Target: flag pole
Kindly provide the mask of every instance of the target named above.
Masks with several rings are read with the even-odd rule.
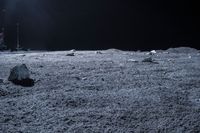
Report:
[[[20,39],[19,36],[20,38],[19,33],[19,29],[20,31],[19,27],[19,23],[18,21],[16,25],[17,27],[17,50],[20,50]]]

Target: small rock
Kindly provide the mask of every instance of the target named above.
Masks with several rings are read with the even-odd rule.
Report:
[[[24,57],[27,55],[23,54],[20,56]]]
[[[5,90],[0,88],[0,96],[5,96],[9,94],[10,93]]]
[[[157,62],[153,59],[152,58],[152,57],[148,57],[150,58],[145,58],[145,59],[141,61],[143,62],[149,63],[160,64]]]
[[[20,85],[26,87],[30,87],[34,85],[34,80],[30,78],[30,72],[25,64],[21,64],[23,65],[18,65],[11,69],[10,74],[8,80],[12,82],[17,85]]]
[[[73,77],[77,80],[81,80],[81,78],[79,77]]]
[[[3,79],[0,79],[0,84],[4,83],[3,82]]]
[[[145,58],[145,59],[141,61],[143,62],[150,62],[151,63],[155,61],[150,57],[149,58]]]
[[[100,51],[96,51],[96,54],[102,54],[102,52]]]
[[[70,53],[66,54],[66,56],[75,56],[75,54],[73,53]]]

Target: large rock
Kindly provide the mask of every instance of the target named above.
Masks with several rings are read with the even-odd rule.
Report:
[[[30,73],[26,65],[24,64],[20,65],[18,65],[11,69],[9,78],[7,79],[17,85],[26,86],[26,87],[31,86],[35,85],[34,84],[34,80],[30,78]]]

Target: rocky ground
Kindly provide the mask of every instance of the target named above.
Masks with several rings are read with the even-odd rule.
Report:
[[[17,52],[13,53],[7,52],[0,52],[0,133],[96,133],[141,133],[146,132],[179,133],[186,132],[193,133],[200,132],[200,52],[194,49],[188,48],[177,48],[164,51],[157,51],[157,53],[122,51],[113,49],[102,51],[73,51],[74,55],[70,51],[50,52]],[[31,72],[31,76],[35,81],[34,87],[24,87],[11,83],[8,79],[11,68],[19,64],[26,64]],[[152,61],[143,61],[151,56]]]

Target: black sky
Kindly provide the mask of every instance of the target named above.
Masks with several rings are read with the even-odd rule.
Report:
[[[198,7],[196,3],[192,3],[188,1],[182,1],[140,0],[58,0],[60,1],[52,0],[33,0],[29,1],[25,0],[5,0],[7,1],[0,0],[1,9],[6,8],[6,41],[9,46],[15,46],[16,36],[16,23],[20,22],[20,32],[21,44],[25,47],[30,48],[54,50],[75,49],[99,49],[116,48],[130,50],[135,50],[139,49],[143,50],[152,49],[165,49],[169,47],[186,46],[196,47],[200,42],[199,37],[200,33],[198,29],[199,22],[198,17],[199,19]]]

